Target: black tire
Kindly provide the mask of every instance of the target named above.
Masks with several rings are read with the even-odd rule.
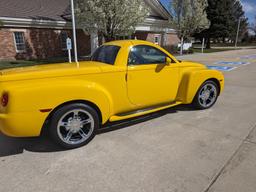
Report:
[[[194,108],[202,110],[205,109],[211,108],[216,102],[218,98],[219,94],[219,88],[217,84],[213,81],[211,80],[207,80],[209,81],[204,82],[200,87],[198,91],[193,100],[193,104],[192,102]],[[210,88],[213,89],[212,92],[209,90],[210,92],[208,100],[207,99],[206,104],[202,104],[204,103],[204,98],[202,98],[202,93],[204,90],[204,89],[207,85],[209,89]],[[212,100],[210,102],[210,96]]]
[[[59,145],[67,149],[71,149],[80,147],[85,145],[89,143],[94,137],[96,132],[100,125],[99,116],[95,109],[87,105],[80,103],[75,103],[71,104],[68,104],[56,110],[52,116],[50,121],[49,132],[52,139]]]

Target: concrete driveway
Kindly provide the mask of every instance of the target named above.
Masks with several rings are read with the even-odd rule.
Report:
[[[188,60],[198,61],[210,65],[216,65],[220,61],[246,61],[251,65],[242,65],[231,71],[225,72],[226,82],[225,90],[214,107],[204,111],[194,111],[186,107],[182,106],[167,110],[144,117],[136,121],[126,122],[121,125],[114,126],[112,131],[99,133],[91,143],[84,147],[75,150],[63,151],[57,147],[45,137],[30,139],[14,139],[0,135],[0,191],[9,192],[35,192],[46,191],[53,192],[57,191],[98,192],[198,192],[255,192],[256,188],[256,77],[256,50],[249,49],[247,50],[230,51],[219,53],[190,55],[181,58]]]

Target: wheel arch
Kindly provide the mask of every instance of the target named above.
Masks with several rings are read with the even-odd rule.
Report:
[[[215,78],[209,78],[207,79],[200,84],[194,94],[192,98],[192,102],[193,102],[198,92],[203,84],[208,81],[214,81],[212,82],[216,83],[218,90],[218,97],[220,94],[221,86],[219,80]]]
[[[217,98],[220,94],[221,85],[220,85],[219,81],[215,78],[210,78],[206,80],[200,85],[200,86],[197,91],[192,101],[192,106],[196,109],[202,110],[203,109],[207,109],[213,106],[217,100]],[[206,85],[208,84],[208,85],[210,84],[214,85],[215,88],[216,86],[217,96],[212,98],[210,101],[209,105],[204,104],[200,103],[199,98],[198,100],[199,95],[201,92],[202,88]]]
[[[217,86],[218,90],[218,97],[220,95],[221,85],[218,79],[214,78],[210,78],[208,79],[201,84],[201,85],[205,83],[207,81],[212,81],[216,83],[218,87]],[[200,85],[200,87],[201,87],[201,86]],[[198,90],[197,89],[197,91],[198,91]]]
[[[56,111],[64,106],[71,104],[79,103],[87,105],[93,108],[97,113],[99,117],[99,121],[102,125],[102,113],[100,109],[97,105],[97,104],[94,103],[90,101],[86,100],[71,100],[73,101],[68,101],[61,104],[55,107],[48,115],[44,122],[43,126],[42,126],[40,135],[45,134],[47,130],[50,122],[53,115]]]

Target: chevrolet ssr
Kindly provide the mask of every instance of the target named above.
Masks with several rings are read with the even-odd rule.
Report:
[[[190,104],[199,109],[206,109],[212,107],[215,103],[224,86],[224,78],[222,72],[207,69],[204,65],[191,62],[179,61],[168,52],[159,46],[149,42],[136,40],[124,40],[105,43],[94,52],[90,61],[68,64],[70,63],[41,65],[29,67],[10,69],[0,71],[0,92],[1,96],[0,111],[0,131],[6,135],[16,137],[28,137],[39,136],[46,124],[51,137],[59,144],[67,148],[75,148],[87,144],[95,135],[96,130],[106,123],[132,118],[161,110],[181,104]]]

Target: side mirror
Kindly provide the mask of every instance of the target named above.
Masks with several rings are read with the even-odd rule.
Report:
[[[172,64],[172,60],[168,57],[165,58],[165,63],[166,65],[170,65],[171,62]]]

